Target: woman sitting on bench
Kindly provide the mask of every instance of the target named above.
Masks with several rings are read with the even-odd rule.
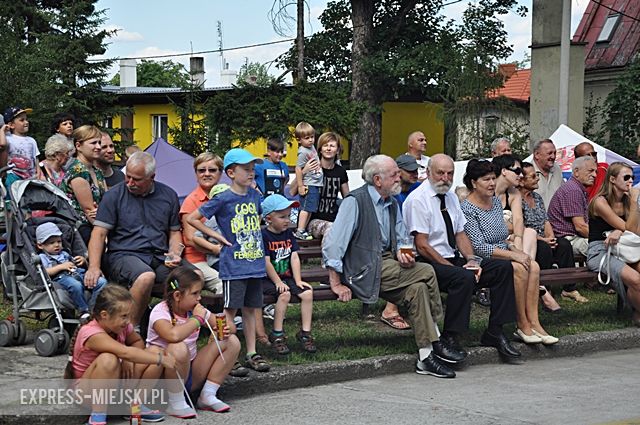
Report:
[[[591,271],[598,272],[601,260],[607,253],[609,246],[617,244],[620,237],[626,229],[635,233],[640,233],[640,222],[638,218],[638,202],[639,190],[632,188],[633,180],[633,172],[630,166],[621,162],[615,162],[609,166],[605,179],[602,186],[589,205],[589,241],[587,261],[587,265]],[[611,254],[609,266],[609,276],[613,287],[624,300],[625,306],[630,304],[633,309],[632,320],[634,325],[640,327],[640,262],[632,264],[627,264]]]

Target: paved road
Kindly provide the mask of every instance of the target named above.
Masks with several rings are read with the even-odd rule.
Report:
[[[511,424],[640,424],[640,348],[620,351],[600,353],[585,357],[553,359],[530,361],[522,365],[479,365],[460,372],[455,380],[444,380],[411,373],[287,391],[245,399],[231,400],[232,412],[225,414],[204,413],[198,419],[185,422],[170,418],[165,424],[296,424],[304,423],[323,424]]]

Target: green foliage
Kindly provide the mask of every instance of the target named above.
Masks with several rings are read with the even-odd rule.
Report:
[[[33,108],[34,112],[30,117],[31,124],[30,133],[42,146],[50,134],[50,125],[53,115],[59,112],[71,112],[85,122],[99,122],[121,110],[115,106],[115,96],[101,90],[110,61],[100,60],[89,62],[87,58],[103,54],[106,50],[106,39],[112,33],[99,29],[105,21],[104,12],[95,8],[96,0],[63,0],[59,1],[29,0],[18,2],[5,2],[0,9],[0,43],[3,47],[0,53],[0,104],[3,108],[9,105],[18,104]]]
[[[461,107],[468,111],[469,105],[457,105],[458,101],[467,103],[470,97],[477,100],[484,99],[487,91],[503,83],[496,71],[496,64],[509,56],[512,51],[500,16],[510,12],[518,3],[514,0],[483,0],[469,4],[459,25],[446,18],[442,0],[432,0],[421,2],[393,0],[383,0],[375,3],[372,34],[368,46],[368,55],[363,59],[366,75],[368,114],[385,101],[400,99],[442,101],[446,104],[445,115],[451,116],[447,123],[454,123]],[[353,40],[352,7],[348,0],[331,0],[320,17],[324,30],[316,33],[305,44],[305,70],[309,81],[327,81],[352,82],[352,57],[351,44]],[[297,58],[293,48],[277,60],[281,68],[294,69]],[[448,141],[448,153],[455,153],[456,137]],[[453,128],[454,124],[449,124],[447,134],[456,134]],[[527,9],[517,8],[516,13],[525,14]],[[375,143],[365,139],[363,143]]]
[[[249,85],[261,87],[267,87],[274,83],[275,78],[268,74],[266,67],[263,64],[251,62],[249,62],[242,65],[239,71],[236,85],[239,87],[245,87]]]
[[[303,120],[311,123],[318,132],[330,129],[348,137],[354,131],[359,113],[359,105],[348,101],[349,89],[347,84],[324,83],[312,84],[302,83],[293,87],[274,84],[264,87],[249,85],[237,88],[232,91],[221,91],[210,97],[204,106],[205,118],[204,125],[208,130],[207,149],[222,155],[230,148],[233,141],[238,140],[242,146],[251,143],[257,138],[281,137],[286,140],[291,138],[290,127]]]
[[[628,158],[636,156],[636,149],[640,142],[640,59],[635,59],[619,79],[617,87],[609,94],[605,103],[606,117],[605,127],[609,137],[608,141],[603,144],[610,149]]]
[[[207,142],[211,137],[206,124],[205,109],[208,101],[203,94],[201,86],[189,82],[185,96],[179,100],[171,99],[177,114],[180,118],[180,123],[179,127],[171,127],[167,130],[173,138],[173,144],[180,149],[194,156],[196,156],[205,151],[209,150]],[[218,154],[223,153],[217,149],[213,151]]]
[[[157,87],[188,88],[190,83],[190,76],[188,72],[182,64],[174,62],[170,60],[160,61],[155,61],[142,59],[141,62],[137,63],[136,70],[137,77],[136,80],[138,87]],[[120,83],[120,76],[118,72],[111,80],[110,84],[118,86]]]
[[[601,122],[606,111],[604,103],[599,99],[595,99],[592,92],[590,94],[588,102],[584,112],[583,135],[587,138],[600,144],[604,138],[605,134],[605,130],[601,124]]]

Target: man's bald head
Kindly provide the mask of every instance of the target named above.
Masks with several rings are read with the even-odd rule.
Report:
[[[454,171],[455,169],[454,162],[452,158],[445,154],[436,154],[429,159],[427,170],[429,182],[435,192],[441,194],[446,193],[450,189],[453,182]]]
[[[421,158],[419,157],[426,152],[426,138],[423,132],[419,131],[413,131],[408,137],[408,153],[412,155],[417,158]]]

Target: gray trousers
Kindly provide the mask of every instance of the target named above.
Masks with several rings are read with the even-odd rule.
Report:
[[[407,268],[401,267],[400,264],[390,252],[383,253],[380,293],[381,298],[396,305],[404,307],[408,310],[408,319],[412,326],[418,348],[428,347],[431,342],[439,340],[435,325],[438,321],[443,319],[443,311],[441,298],[435,273],[431,265],[424,263],[415,263],[415,267]]]

